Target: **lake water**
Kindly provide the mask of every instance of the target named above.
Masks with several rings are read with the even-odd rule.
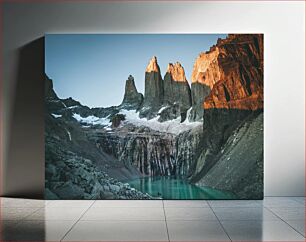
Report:
[[[148,177],[144,178],[138,179],[128,182],[131,186],[138,190],[149,194],[154,197],[160,197],[164,199],[234,199],[235,197],[233,194],[214,189],[207,187],[200,187],[189,183],[185,180],[171,177]]]

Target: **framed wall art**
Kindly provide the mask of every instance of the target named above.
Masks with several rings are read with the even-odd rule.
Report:
[[[263,199],[263,34],[47,34],[45,40],[45,199]]]

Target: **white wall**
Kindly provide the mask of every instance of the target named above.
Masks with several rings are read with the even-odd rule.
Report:
[[[264,33],[265,61],[264,77],[265,107],[264,113],[265,117],[265,195],[272,196],[297,196],[304,195],[305,159],[305,35],[305,12],[304,2],[262,2],[258,1],[242,2],[219,1],[187,2],[180,1],[176,2],[122,2],[113,3],[93,2],[83,3],[79,2],[47,3],[6,3],[3,10],[4,22],[4,94],[4,168],[11,162],[7,159],[8,139],[9,135],[8,131],[14,94],[15,82],[15,73],[17,57],[16,52],[18,48],[48,33],[172,33]],[[20,170],[19,174],[24,174],[24,179],[15,182],[14,188],[30,191],[32,187],[43,187],[43,176],[36,174],[43,174],[43,153],[41,159],[36,159],[30,169]],[[13,188],[7,187],[3,193],[8,195]],[[16,165],[15,170],[22,169]],[[26,177],[31,177],[28,182]]]

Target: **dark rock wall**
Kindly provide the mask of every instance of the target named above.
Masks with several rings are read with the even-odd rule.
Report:
[[[193,181],[202,186],[208,186],[214,188],[231,192],[235,194],[241,199],[263,199],[263,113],[259,111],[248,113],[242,113],[238,114],[236,113],[228,114],[232,117],[223,121],[223,125],[215,126],[214,132],[215,136],[212,135],[206,139],[206,144],[197,162],[197,166]],[[235,117],[240,118],[240,120],[234,121]],[[224,118],[228,111],[224,111]]]
[[[164,102],[166,105],[169,104],[177,103],[181,106],[182,112],[186,112],[191,106],[191,93],[190,88],[188,82],[176,81],[173,80],[170,73],[167,72],[164,77]]]
[[[108,134],[100,135],[98,141],[103,152],[114,156],[128,167],[131,166],[135,166],[143,175],[156,176],[167,176],[176,174],[176,159],[175,161],[176,154],[175,137],[169,134],[159,134],[153,131],[149,131],[148,133],[136,134],[127,133],[126,135],[119,134]]]
[[[121,132],[99,134],[96,138],[102,151],[110,155],[114,156],[128,167],[135,166],[143,175],[156,176],[175,176],[188,177],[192,175],[195,168],[195,163],[197,156],[200,152],[200,144],[202,140],[202,127],[198,126],[197,128],[184,132],[177,136],[169,134],[161,133],[147,129],[143,134],[140,129],[135,132],[129,132],[125,134]]]
[[[206,97],[207,97],[211,90],[210,87],[204,84],[196,82],[191,84],[191,93],[192,107],[189,118],[190,121],[199,121],[203,119],[204,110],[203,105],[203,103]]]
[[[143,117],[148,117],[149,119],[155,116],[156,116],[157,111],[159,110],[163,103],[164,97],[164,92],[163,81],[160,72],[151,71],[153,72],[146,72],[145,75],[145,92],[144,99],[141,110],[140,111],[140,116]]]
[[[134,78],[130,75],[128,79],[129,80],[126,80],[124,97],[120,107],[129,110],[136,110],[139,108],[143,101],[143,95],[137,91],[134,80]]]

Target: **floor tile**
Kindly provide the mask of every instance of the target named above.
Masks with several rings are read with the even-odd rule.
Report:
[[[144,207],[137,208],[133,207],[127,208],[118,207],[120,208],[94,208],[92,207],[87,211],[81,219],[82,220],[104,220],[108,221],[113,220],[164,220],[164,213],[163,208],[153,208],[155,207],[147,208],[142,208]]]
[[[88,208],[78,207],[79,208],[73,207],[75,208],[42,208],[37,211],[24,219],[29,220],[72,220],[76,221],[77,220],[84,214],[87,209]]]
[[[1,221],[0,222],[0,241],[5,241],[9,240],[9,236],[14,233],[16,225],[22,221],[14,220],[3,220]]]
[[[163,207],[162,201],[160,200],[137,200],[96,200],[92,207],[94,208],[99,207],[141,207],[159,207],[159,208]]]
[[[213,208],[213,210],[218,218],[221,220],[279,220],[279,218],[273,214],[273,213],[268,210],[264,208],[260,208],[257,207],[253,208]]]
[[[3,220],[20,220],[25,218],[32,214],[36,211],[40,209],[41,208],[35,208],[31,207],[25,208],[3,207],[5,208],[1,208],[0,214],[1,213],[0,219]]]
[[[168,239],[165,221],[79,221],[67,235],[63,241],[168,241]]]
[[[167,221],[168,230],[169,234],[170,241],[230,241],[228,237],[222,228],[218,221]]]
[[[210,208],[187,208],[175,207],[177,208],[170,207],[169,208],[165,208],[166,219],[167,221],[174,220],[212,220],[217,221],[217,219],[213,212]]]
[[[282,219],[287,220],[301,220],[305,219],[305,207],[287,207],[283,208],[277,207],[272,207],[274,208],[269,208],[270,210]]]
[[[265,197],[263,202],[264,206],[269,207],[302,207],[304,206],[303,203],[298,202],[294,197]]]
[[[286,222],[296,230],[300,233],[305,236],[305,221],[304,219],[302,220],[288,220],[284,221]]]
[[[22,220],[4,220],[0,221],[0,231],[2,231],[9,227],[13,226],[14,225],[15,225],[21,221]]]
[[[20,207],[18,208],[23,208],[32,207],[36,208],[44,207],[47,203],[47,201],[43,200],[30,199],[4,198],[0,198],[1,207],[15,208]]]
[[[164,203],[164,207],[184,207],[188,208],[197,207],[209,207],[207,201],[201,200],[202,201],[198,200],[164,200],[163,203]]]
[[[261,200],[211,200],[207,201],[210,206],[214,208],[221,207],[230,207],[228,208],[235,207],[262,207],[263,205],[263,201]]]
[[[285,223],[282,221],[268,221],[222,221],[221,222],[225,229],[228,234],[233,241],[250,241],[248,240],[255,241],[304,241],[304,237],[297,232]]]
[[[80,207],[84,208],[88,208],[96,201],[92,200],[50,200],[46,207],[51,208],[72,208],[76,207],[76,208]]]
[[[305,197],[293,197],[293,199],[305,206]]]
[[[32,221],[26,220],[28,221],[23,221],[11,229],[11,232],[6,234],[5,237],[6,240],[29,241],[29,240],[36,241],[44,241],[42,240],[51,241],[60,241],[63,236],[67,233],[74,223],[74,221],[48,221],[38,220]]]

